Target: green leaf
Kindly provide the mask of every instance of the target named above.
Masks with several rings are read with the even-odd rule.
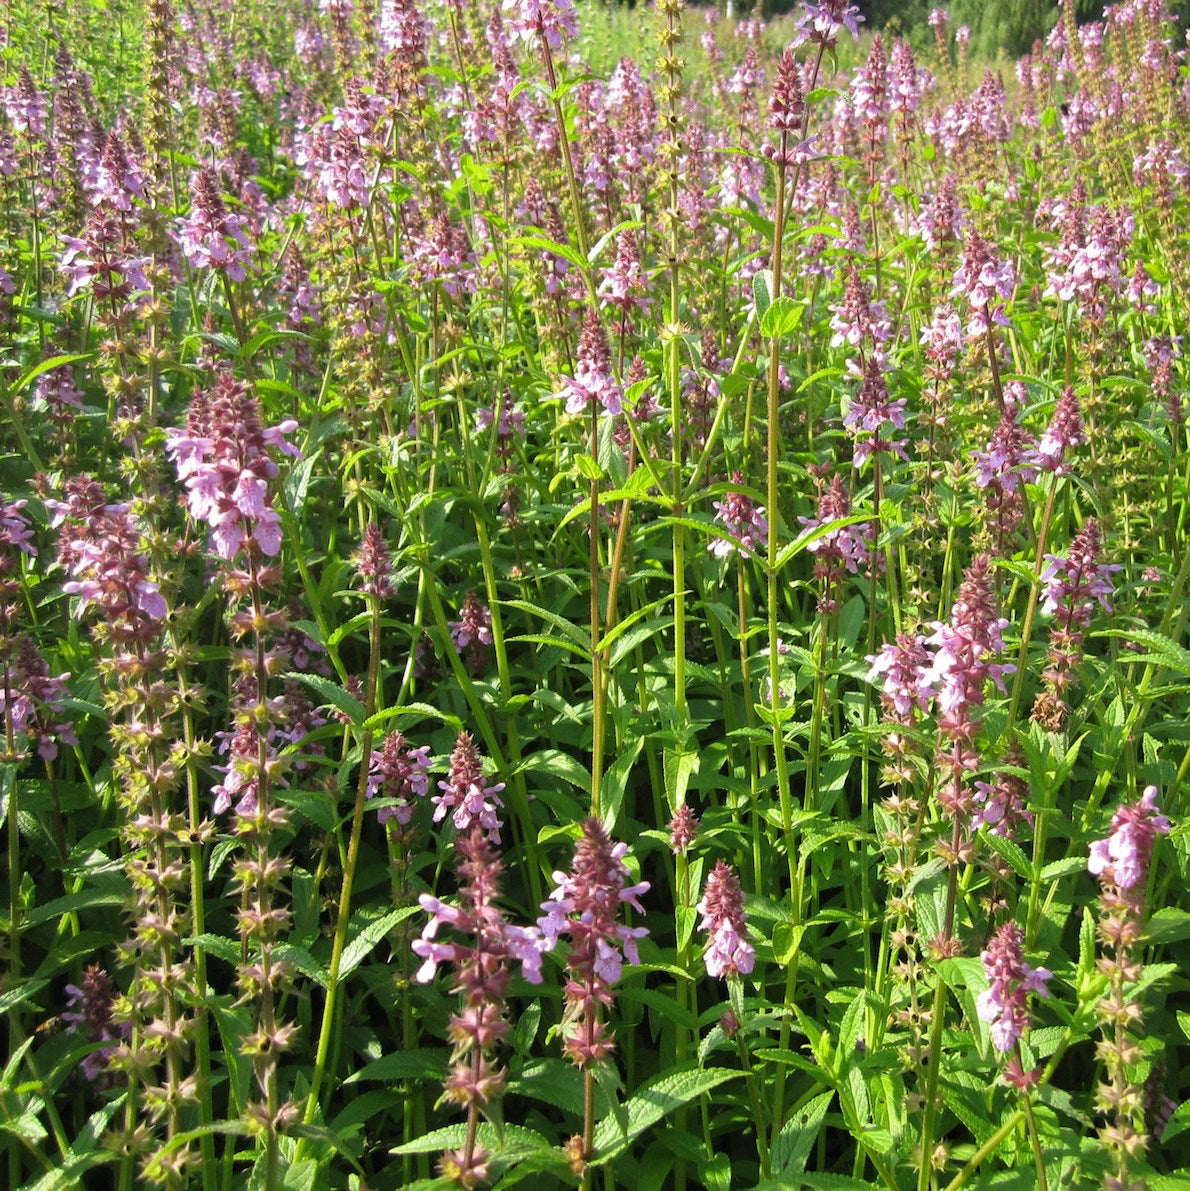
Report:
[[[790,297],[781,296],[774,300],[761,317],[760,326],[761,334],[767,338],[780,338],[793,332],[800,325],[804,312],[804,306]]]
[[[90,889],[58,898],[29,910],[23,920],[25,926],[30,927],[45,921],[56,921],[72,911],[107,905],[122,905],[127,898],[127,893],[119,890],[102,890]]]
[[[813,1098],[789,1118],[778,1134],[772,1149],[771,1164],[775,1174],[794,1175],[803,1170],[820,1131],[827,1111],[834,1096],[834,1091],[827,1091]]]
[[[207,933],[200,936],[188,938],[183,941],[185,945],[192,946],[211,954],[230,964],[239,966],[241,951],[239,942],[231,939]]]
[[[1087,871],[1087,861],[1085,857],[1068,857],[1048,863],[1041,871],[1040,879],[1043,884],[1074,873]]]
[[[684,804],[690,778],[699,772],[700,754],[696,751],[686,750],[680,751],[667,747],[664,752],[664,772],[665,788],[670,811],[675,814],[680,806]]]
[[[705,1160],[701,1161],[698,1168],[701,1181],[707,1191],[730,1191],[731,1185],[731,1162],[729,1157],[726,1153],[720,1152],[709,1161]]]
[[[768,269],[762,269],[753,276],[752,284],[755,307],[758,316],[762,319],[772,303],[772,288],[773,278],[772,271]]]
[[[596,1154],[593,1165],[601,1165],[620,1152],[631,1142],[659,1120],[668,1117],[677,1109],[727,1081],[740,1077],[741,1071],[717,1068],[676,1072],[661,1077],[644,1086],[623,1105],[622,1121],[615,1116],[605,1117],[596,1128],[594,1142]]]
[[[609,832],[613,831],[623,804],[631,771],[644,745],[644,736],[637,735],[627,742],[627,746],[603,775],[602,790],[602,813]]]
[[[1129,660],[1153,663],[1176,671],[1180,673],[1190,675],[1190,651],[1184,647],[1161,634],[1154,631],[1136,628],[1102,630],[1089,634],[1093,637],[1123,638],[1136,644],[1147,646],[1149,651],[1130,655]]]
[[[306,683],[328,704],[340,711],[355,725],[362,724],[367,715],[364,704],[353,696],[337,683],[321,675],[295,672],[286,672],[284,678]]]
[[[27,371],[15,382],[10,391],[16,393],[23,391],[29,384],[43,374],[56,368],[77,362],[90,360],[95,357],[95,352],[58,355],[41,361]]]
[[[76,1137],[65,1155],[55,1159],[54,1167],[35,1182],[26,1185],[26,1191],[65,1191],[83,1186],[82,1174],[87,1170],[102,1164],[113,1162],[117,1155],[113,1151],[100,1147],[99,1142],[116,1112],[122,1108],[124,1097],[122,1096],[97,1110],[88,1120]]]
[[[508,1084],[507,1092],[532,1099],[581,1118],[584,1102],[583,1080],[581,1073],[571,1064],[554,1057],[527,1064],[519,1077]]]
[[[872,513],[861,513],[830,521],[806,530],[794,541],[786,544],[779,552],[775,561],[775,570],[779,571],[794,557],[814,542],[832,532],[850,525],[863,523],[872,521]]]
[[[0,1118],[0,1129],[22,1140],[32,1149],[39,1150],[39,1144],[47,1135],[47,1131],[35,1113],[31,1111],[27,1111],[18,1116],[4,1118]]]
[[[422,1048],[402,1051],[375,1059],[359,1070],[352,1073],[343,1081],[345,1085],[363,1081],[391,1083],[412,1080],[431,1082],[443,1079],[447,1070],[447,1050]]]
[[[602,480],[604,476],[603,470],[592,456],[586,453],[581,453],[575,457],[576,468],[583,477],[589,481],[598,482]]]
[[[420,912],[420,906],[407,906],[392,911],[380,918],[370,922],[353,938],[347,944],[343,952],[339,975],[341,981],[354,971],[393,927],[416,913]]]
[[[1016,873],[1024,880],[1031,880],[1033,871],[1032,863],[1023,850],[1015,842],[989,831],[983,831],[983,838],[986,843],[1005,860],[1009,863]]]
[[[528,1155],[543,1150],[554,1152],[553,1148],[545,1137],[534,1130],[521,1126],[505,1124],[501,1129],[486,1121],[478,1125],[478,1141],[492,1153],[511,1158]],[[464,1123],[457,1123],[431,1132],[405,1144],[393,1148],[389,1152],[394,1155],[430,1153],[460,1146],[465,1141],[468,1126]]]
[[[0,995],[0,1015],[4,1014],[32,997],[50,982],[45,979],[36,979],[22,982],[19,986]]]
[[[586,273],[588,269],[588,263],[578,251],[568,246],[542,236],[528,235],[509,237],[509,243],[549,252],[570,262],[582,273]]]
[[[560,779],[581,789],[589,789],[590,777],[589,771],[573,757],[556,749],[538,749],[522,761],[514,772],[541,772]]]
[[[298,972],[325,988],[329,985],[328,977],[326,971],[307,948],[291,943],[278,943],[273,950],[277,959],[289,963]]]

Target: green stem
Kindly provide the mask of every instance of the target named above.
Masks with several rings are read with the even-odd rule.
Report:
[[[368,727],[362,734],[359,774],[351,830],[343,876],[325,998],[314,1066],[303,1116],[303,1124],[312,1124],[318,1110],[321,1085],[325,1073],[333,1028],[342,959],[349,925],[353,885],[357,867],[364,815],[367,802],[367,787],[374,732]],[[379,597],[369,596],[371,615],[369,642],[370,647],[365,709],[369,719],[376,711],[381,648],[380,635],[381,622]],[[307,1138],[298,1137],[294,1158],[295,1165],[304,1154]]]

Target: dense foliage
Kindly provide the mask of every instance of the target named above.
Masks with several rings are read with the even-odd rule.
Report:
[[[926,47],[867,32],[842,0],[806,6],[769,26],[659,0],[655,10],[572,9],[567,0],[145,0],[144,5],[15,1],[7,7],[0,92],[0,812],[5,832],[0,1139],[7,1187],[526,1187],[913,1188],[1190,1185],[1190,916],[1186,822],[1190,469],[1183,385],[1190,273],[1190,78],[1175,25],[1157,0],[1130,0],[1080,28],[1073,4],[1010,76],[980,68],[968,32],[935,11]]]

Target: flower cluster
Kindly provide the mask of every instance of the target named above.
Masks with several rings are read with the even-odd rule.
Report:
[[[444,1083],[445,1099],[468,1111],[467,1140],[460,1149],[448,1151],[441,1160],[440,1172],[464,1186],[472,1188],[488,1178],[488,1153],[475,1141],[475,1128],[480,1111],[487,1113],[503,1091],[505,1076],[491,1056],[508,1031],[506,999],[513,961],[519,963],[525,979],[534,984],[541,983],[541,936],[536,928],[509,925],[498,905],[503,864],[491,841],[479,826],[461,833],[455,843],[460,904],[453,906],[425,893],[418,902],[430,916],[419,939],[412,943],[412,951],[424,961],[415,976],[423,984],[434,979],[439,965],[448,963],[454,968],[454,990],[462,999],[462,1007],[450,1017],[449,1036],[453,1046],[450,1071]],[[450,927],[457,941],[440,943],[436,938],[443,927]]]
[[[281,544],[280,518],[272,506],[270,484],[280,472],[270,453],[273,449],[296,457],[300,452],[285,439],[297,429],[297,421],[288,418],[276,427],[263,427],[258,402],[245,385],[224,370],[209,393],[195,392],[184,429],[167,430],[167,453],[174,462],[179,480],[186,488],[189,511],[196,520],[210,525],[212,551],[228,562],[242,550],[265,556],[277,555]]]
[[[58,556],[71,578],[62,587],[66,593],[80,597],[77,611],[80,616],[93,607],[99,611],[103,632],[113,639],[147,642],[156,638],[168,608],[157,583],[149,578],[149,563],[142,550],[142,534],[127,504],[108,504],[102,489],[92,478],[82,475],[67,480],[63,501],[45,501],[51,513],[51,525],[58,528]]]
[[[1052,472],[1056,476],[1069,474],[1071,468],[1067,458],[1068,454],[1074,447],[1084,444],[1087,440],[1083,421],[1077,398],[1072,387],[1067,386],[1056,403],[1051,420],[1038,445],[1034,458],[1040,470]]]
[[[1042,612],[1053,616],[1047,669],[1043,673],[1044,689],[1039,693],[1031,716],[1050,731],[1063,731],[1069,712],[1065,694],[1074,680],[1074,673],[1081,658],[1084,631],[1090,623],[1097,604],[1105,612],[1111,612],[1112,576],[1121,566],[1100,562],[1100,533],[1097,521],[1090,519],[1076,536],[1065,558],[1050,554],[1046,555],[1047,564],[1042,573]]]
[[[1122,896],[1138,899],[1142,896],[1152,852],[1157,837],[1170,831],[1169,819],[1157,810],[1157,787],[1148,786],[1137,803],[1120,807],[1113,816],[1111,835],[1091,843],[1088,870],[1099,879],[1102,885],[1114,887]]]
[[[65,989],[68,1007],[60,1016],[72,1032],[84,1033],[90,1041],[101,1044],[82,1059],[81,1068],[86,1079],[95,1082],[103,1076],[118,1044],[128,1038],[131,1032],[129,1022],[119,1023],[113,1019],[113,1006],[117,990],[109,974],[98,965],[89,965],[84,972],[82,986],[68,984]]]
[[[555,886],[538,921],[546,950],[552,950],[563,936],[570,940],[564,1013],[565,1053],[581,1069],[606,1057],[614,1047],[614,1037],[599,1015],[600,1008],[612,1005],[612,986],[620,979],[624,958],[638,964],[637,941],[649,933],[646,928],[624,926],[618,920],[622,904],[644,914],[638,898],[650,888],[649,882],[634,882],[624,860],[628,845],[612,843],[601,823],[592,817],[584,822],[570,873],[554,873]]]
[[[1096,1106],[1108,1119],[1099,1134],[1114,1159],[1113,1186],[1124,1188],[1141,1186],[1128,1178],[1130,1161],[1143,1156],[1148,1140],[1145,1130],[1145,1090],[1133,1084],[1131,1074],[1144,1055],[1140,1046],[1130,1035],[1143,1023],[1144,1009],[1137,992],[1144,968],[1135,951],[1141,941],[1145,891],[1153,849],[1159,835],[1170,833],[1170,822],[1157,808],[1157,788],[1149,785],[1137,802],[1120,807],[1113,816],[1110,835],[1091,844],[1088,870],[1099,879],[1101,891],[1098,935],[1106,953],[1099,960],[1098,969],[1108,980],[1107,995],[1096,1004],[1096,1014],[1104,1034],[1097,1049],[1108,1079],[1097,1087]]]
[[[397,805],[381,807],[376,814],[381,824],[393,821],[400,826],[407,826],[412,818],[416,799],[427,797],[429,790],[429,746],[413,747],[398,730],[387,735],[381,748],[373,748],[369,764],[369,773],[365,792],[369,799],[377,796],[398,800]]]
[[[1015,272],[1011,261],[998,259],[994,246],[986,241],[975,231],[971,229],[965,242],[959,267],[954,276],[950,297],[966,297],[969,309],[966,331],[968,338],[977,338],[986,334],[993,324],[1007,325],[1004,303],[1012,298],[1015,285]]]
[[[704,950],[704,960],[708,976],[717,978],[751,973],[755,962],[755,950],[745,941],[745,919],[742,892],[738,878],[730,866],[720,859],[707,879],[703,897],[696,907],[702,917],[698,927],[709,934]]]
[[[451,756],[447,780],[437,783],[442,794],[431,796],[434,807],[433,821],[440,823],[449,813],[456,828],[460,833],[465,832],[476,823],[483,828],[493,843],[499,843],[501,827],[498,811],[504,805],[499,795],[505,788],[504,783],[489,785],[484,780],[482,758],[470,735],[465,732],[460,732]]]
[[[354,558],[356,570],[360,580],[360,591],[381,600],[389,599],[395,594],[396,588],[393,578],[391,553],[382,533],[375,522],[369,522],[365,530],[364,536]]]
[[[1022,954],[1023,935],[1019,925],[1010,921],[1001,926],[980,956],[990,986],[977,997],[977,1009],[980,1020],[989,1024],[993,1044],[1002,1053],[1014,1050],[1029,1022],[1027,995],[1031,992],[1048,997],[1047,984],[1053,974],[1045,967],[1033,968],[1024,962]],[[1036,1071],[1025,1077],[1026,1082],[1034,1082],[1037,1076]],[[1020,1079],[1019,1060],[1015,1076]],[[1011,1072],[1006,1078],[1013,1079]]]
[[[574,376],[568,379],[564,391],[567,413],[573,415],[588,414],[593,404],[601,405],[607,414],[617,415],[622,412],[623,392],[612,371],[611,355],[606,336],[595,312],[589,309],[585,319],[580,339]]]
[[[178,223],[178,239],[184,255],[194,268],[213,267],[235,283],[246,278],[246,268],[255,253],[244,232],[239,218],[228,213],[213,173],[207,169],[201,169],[192,182],[190,215]]]
[[[452,641],[457,651],[465,656],[469,668],[476,673],[481,672],[488,660],[489,650],[493,643],[491,610],[470,590],[465,596],[459,619],[450,623],[449,628]]]
[[[729,492],[724,501],[713,502],[717,520],[726,531],[726,535],[712,537],[707,547],[709,552],[719,558],[727,558],[736,548],[747,555],[754,555],[762,550],[767,539],[769,528],[763,507],[755,505],[753,501],[742,492]],[[737,470],[732,476],[733,484],[742,486],[744,482],[743,473]]]
[[[841,526],[827,531],[810,542],[806,548],[815,558],[814,574],[820,585],[818,611],[826,616],[838,610],[838,590],[846,573],[857,574],[861,565],[867,568],[873,560],[874,525],[869,522]],[[820,492],[816,517],[798,517],[806,533],[846,518],[851,514],[851,500],[840,476],[836,473]]]

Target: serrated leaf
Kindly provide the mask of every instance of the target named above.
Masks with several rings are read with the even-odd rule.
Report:
[[[238,966],[240,962],[241,952],[240,943],[235,940],[208,933],[200,936],[187,938],[183,941],[186,946],[191,946],[213,955],[230,964]]]
[[[342,980],[355,970],[393,927],[421,910],[419,906],[406,906],[392,911],[380,918],[370,922],[353,938],[346,945],[343,952],[339,975]]]
[[[794,332],[800,324],[804,313],[804,306],[790,297],[780,296],[773,301],[761,317],[760,326],[761,334],[767,338],[779,338]]]
[[[1023,850],[1013,841],[995,834],[990,831],[984,831],[983,836],[984,841],[999,855],[1008,862],[1017,874],[1026,881],[1031,880],[1033,871],[1032,863]]]
[[[1130,655],[1130,660],[1151,662],[1190,676],[1190,651],[1167,637],[1154,631],[1136,628],[1102,630],[1089,634],[1093,637],[1121,638],[1148,647],[1149,652]]]
[[[835,1093],[829,1090],[813,1098],[799,1110],[791,1115],[779,1132],[772,1148],[771,1163],[774,1174],[798,1175],[803,1170],[820,1131],[827,1111]]]
[[[324,704],[332,706],[343,713],[354,724],[361,725],[366,716],[365,705],[337,683],[321,675],[297,672],[287,672],[283,678],[302,682],[311,687],[321,698]]]
[[[443,1078],[447,1070],[447,1053],[445,1049],[434,1049],[422,1048],[402,1051],[375,1059],[359,1070],[347,1076],[343,1081],[344,1085],[364,1081],[371,1081],[389,1083],[408,1080],[415,1080],[431,1082]]]
[[[678,1108],[726,1082],[742,1075],[740,1071],[717,1068],[677,1072],[660,1077],[639,1090],[623,1106],[623,1127],[616,1117],[605,1117],[596,1128],[594,1140],[596,1154],[593,1164],[600,1165],[616,1155],[653,1124],[671,1114]]]
[[[1087,871],[1087,861],[1085,857],[1068,857],[1048,863],[1041,871],[1040,880],[1044,884],[1074,873]]]
[[[762,319],[773,301],[771,297],[773,278],[772,271],[768,269],[761,269],[753,276],[752,287],[755,307],[758,316]]]
[[[23,391],[30,383],[46,372],[77,362],[90,360],[94,358],[95,352],[58,355],[41,361],[22,374],[9,391],[16,393]]]
[[[488,1122],[481,1122],[478,1127],[478,1139],[491,1153],[510,1158],[528,1155],[542,1150],[553,1152],[553,1148],[544,1136],[531,1129],[521,1126],[506,1124],[500,1129]],[[405,1144],[393,1148],[389,1152],[394,1155],[430,1153],[460,1146],[467,1136],[467,1124],[459,1123],[433,1131]]]

